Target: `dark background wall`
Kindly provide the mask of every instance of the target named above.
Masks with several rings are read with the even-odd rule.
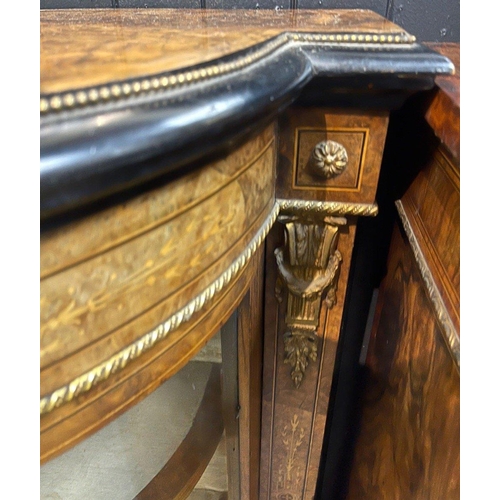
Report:
[[[40,9],[69,8],[206,8],[224,8],[267,9],[271,8],[282,9],[360,8],[373,10],[399,25],[413,35],[421,42],[460,42],[460,0],[40,0]]]

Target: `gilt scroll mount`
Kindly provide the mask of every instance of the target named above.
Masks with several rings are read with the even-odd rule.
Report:
[[[346,219],[341,217],[327,217],[316,219],[306,219],[295,216],[282,215],[278,220],[285,225],[285,245],[275,250],[279,276],[276,287],[277,298],[281,302],[283,286],[287,289],[286,331],[284,335],[285,355],[285,363],[292,365],[291,376],[295,386],[300,388],[308,363],[317,359],[318,347],[317,331],[322,301],[330,308],[336,304],[336,293],[342,255],[338,249],[339,227],[346,224]]]

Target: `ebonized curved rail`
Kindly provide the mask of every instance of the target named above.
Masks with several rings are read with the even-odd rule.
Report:
[[[100,99],[100,95],[108,96],[114,89],[132,89],[133,81],[112,82],[100,88],[91,105],[64,108],[64,96],[54,94],[41,97],[40,169],[41,219],[70,210],[164,174],[178,172],[189,164],[229,150],[265,125],[297,98],[304,86],[314,78],[327,77],[333,87],[337,76],[344,83],[367,76],[366,85],[399,89],[424,90],[432,87],[434,75],[452,73],[453,66],[448,59],[409,39],[394,43],[378,44],[343,40],[345,35],[299,34],[285,33],[256,46],[210,62],[208,67],[219,68],[217,73],[196,83],[189,83],[189,75],[201,73],[206,64],[185,69],[181,72],[146,76],[140,92],[111,99]],[[169,89],[154,88],[161,78],[176,78],[177,85]],[[365,41],[371,34],[355,35]],[[49,103],[55,103],[61,109],[52,110]],[[76,90],[69,96],[79,94]]]

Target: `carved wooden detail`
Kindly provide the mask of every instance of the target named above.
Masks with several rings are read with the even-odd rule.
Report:
[[[339,226],[347,223],[346,219],[338,217],[325,217],[321,219],[304,219],[294,216],[280,216],[278,220],[286,226],[286,245],[275,250],[275,254],[279,275],[276,286],[276,293],[278,300],[282,300],[281,292],[284,284],[288,291],[286,322],[287,329],[284,335],[285,355],[284,362],[292,366],[291,376],[297,389],[301,384],[307,367],[310,361],[315,361],[317,357],[317,330],[322,301],[326,292],[325,303],[330,308],[336,304],[336,290],[342,256],[337,248],[339,233]]]

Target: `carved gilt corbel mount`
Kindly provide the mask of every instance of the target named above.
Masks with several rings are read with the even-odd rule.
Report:
[[[275,250],[275,254],[279,275],[276,286],[276,296],[281,303],[283,284],[288,289],[286,321],[287,328],[284,335],[285,355],[285,363],[292,365],[291,377],[296,387],[300,386],[309,362],[317,360],[318,342],[317,331],[323,297],[328,308],[336,304],[336,293],[342,255],[338,249],[339,226],[347,224],[346,218],[340,217],[306,218],[290,215],[282,215],[277,219],[285,225],[285,245]]]

